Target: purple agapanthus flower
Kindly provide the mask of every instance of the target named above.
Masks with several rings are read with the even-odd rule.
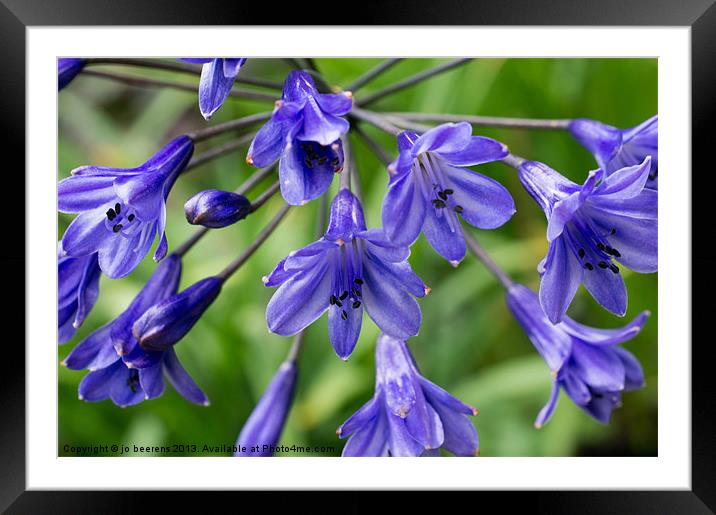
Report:
[[[167,252],[167,242],[165,234],[166,210],[165,201],[177,177],[184,169],[192,155],[194,146],[192,140],[185,136],[180,136],[169,143],[149,160],[136,168],[123,169],[106,167],[85,166],[72,170],[72,176],[58,182],[58,210],[64,213],[80,213],[68,227],[62,239],[62,246],[68,256],[79,257],[97,253],[100,267],[105,274],[112,278],[121,278],[131,273],[146,255],[154,241],[155,235],[159,233],[160,241],[153,257],[156,261],[161,260]]]
[[[507,149],[502,143],[486,137],[472,136],[470,123],[447,123],[429,130],[420,136],[413,132],[403,132],[398,137],[399,157],[389,167],[390,176],[389,188],[383,203],[382,220],[387,235],[395,244],[410,246],[422,231],[433,248],[443,257],[455,266],[465,257],[466,246],[458,215],[475,227],[486,229],[497,228],[509,220],[515,211],[513,199],[507,190],[496,181],[464,167],[498,160],[507,156]]]
[[[62,344],[70,340],[81,325],[93,307],[99,295],[99,281],[102,274],[98,264],[97,253],[77,258],[67,257],[62,248],[61,240],[58,244],[58,342]]]
[[[628,129],[619,129],[594,120],[586,119],[576,119],[570,123],[569,129],[574,138],[594,155],[600,167],[610,174],[622,168],[640,164],[647,156],[651,157],[651,169],[646,186],[658,190],[658,114],[636,126]]]
[[[341,438],[350,437],[343,450],[342,456],[424,456],[437,455],[438,449],[442,448],[458,456],[476,456],[479,450],[478,434],[472,422],[468,417],[477,415],[477,410],[454,397],[438,386],[421,376],[407,345],[404,341],[381,334],[376,344],[376,381],[374,397],[340,426],[337,433]]]
[[[306,247],[291,253],[279,263],[271,274],[263,279],[267,287],[280,286],[268,304],[266,314],[269,331],[285,336],[293,335],[304,329],[328,310],[330,340],[338,356],[347,360],[355,347],[361,328],[364,308],[382,331],[395,337],[406,339],[417,334],[421,323],[421,311],[414,297],[422,297],[430,291],[413,271],[407,261],[409,248],[396,246],[389,242],[380,229],[366,229],[361,202],[349,191],[344,189],[339,192],[332,203],[328,230],[322,238]]]
[[[289,204],[298,205],[319,197],[328,189],[335,174],[343,170],[343,151],[340,137],[348,132],[349,122],[340,116],[347,114],[352,106],[352,95],[348,92],[333,94],[319,93],[310,74],[302,71],[291,71],[285,80],[282,97],[279,101],[271,119],[259,130],[248,151],[247,162],[261,168],[271,165],[280,159],[279,172],[281,191],[284,198]]]
[[[237,450],[234,455],[238,457],[268,457],[274,454],[273,448],[277,443],[283,430],[284,424],[293,400],[297,376],[297,367],[294,361],[285,361],[279,368],[274,377],[246,422],[239,435],[236,444]]]
[[[200,111],[203,117],[207,120],[218,110],[229,95],[233,86],[235,80],[240,70],[247,60],[246,58],[181,58],[184,61],[203,65],[200,79],[199,94],[199,101]]]
[[[627,307],[627,292],[616,261],[639,273],[657,272],[658,238],[658,192],[644,187],[650,172],[650,160],[648,156],[641,164],[623,168],[607,176],[601,169],[590,173],[583,186],[577,185],[542,163],[526,161],[519,166],[519,177],[526,189],[542,208],[548,220],[547,238],[550,243],[547,255],[538,268],[541,275],[540,300],[546,315],[554,324],[561,320],[582,282],[597,302],[610,312],[623,317]]]
[[[564,389],[574,403],[595,419],[608,424],[613,410],[621,406],[621,392],[640,389],[644,384],[644,375],[639,361],[630,353],[618,345],[638,335],[649,316],[648,312],[641,313],[630,323],[620,329],[599,329],[582,325],[565,316],[560,323],[553,325],[543,313],[537,295],[524,285],[515,284],[509,288],[507,298],[509,307],[552,372],[553,380],[550,398],[536,419],[535,426],[539,428],[547,422],[552,415],[557,403],[560,389]]]
[[[82,70],[86,64],[86,60],[78,58],[58,58],[58,91],[61,90],[69,84]]]
[[[155,272],[126,310],[111,322],[95,331],[77,345],[63,362],[68,368],[75,370],[86,369],[90,370],[78,387],[80,400],[97,401],[109,398],[116,404],[123,407],[161,396],[164,390],[164,375],[177,391],[189,401],[199,404],[208,405],[208,399],[182,366],[173,348],[160,352],[145,352],[134,337],[131,330],[133,323],[151,306],[172,295],[177,291],[182,268],[180,258],[173,254],[159,264]]]

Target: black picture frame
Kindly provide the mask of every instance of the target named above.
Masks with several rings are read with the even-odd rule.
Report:
[[[29,194],[24,175],[25,123],[25,32],[28,27],[46,25],[227,25],[251,23],[281,24],[430,25],[634,25],[684,26],[691,28],[692,114],[692,169],[700,172],[692,175],[692,204],[683,208],[692,211],[692,323],[692,482],[690,491],[628,491],[476,493],[481,499],[476,509],[498,496],[502,509],[527,502],[531,512],[564,513],[716,513],[716,394],[708,351],[715,345],[706,325],[713,302],[708,295],[715,285],[716,250],[710,244],[712,201],[709,190],[694,181],[713,171],[708,161],[713,143],[708,129],[716,111],[716,7],[711,0],[555,0],[538,2],[522,0],[480,1],[458,0],[413,0],[409,4],[383,0],[379,9],[352,5],[334,20],[317,18],[318,13],[337,13],[329,3],[316,2],[288,11],[266,2],[190,1],[67,0],[50,2],[41,0],[0,0],[0,48],[3,54],[0,87],[0,144],[4,163],[2,208],[4,245],[0,246],[0,259],[6,303],[3,310],[4,328],[20,328],[20,337],[5,337],[3,350],[2,391],[0,395],[0,509],[10,513],[80,513],[139,512],[152,506],[145,497],[156,496],[168,512],[173,504],[189,510],[193,505],[206,508],[206,504],[180,492],[138,493],[114,492],[26,491],[25,376],[24,323],[25,318],[24,279],[18,270],[32,273],[25,261],[25,196]],[[364,500],[357,493],[344,494],[341,505],[358,509]],[[231,501],[236,492],[212,492],[212,502]],[[292,501],[299,503],[305,494],[293,493]],[[688,348],[689,341],[666,342]],[[268,505],[276,502],[263,493]],[[331,511],[344,509],[334,505]]]

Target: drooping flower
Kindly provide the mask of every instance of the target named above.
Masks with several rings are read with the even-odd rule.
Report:
[[[267,287],[280,286],[267,305],[266,318],[270,331],[284,336],[293,335],[304,329],[328,310],[330,340],[338,356],[347,360],[355,347],[361,328],[364,308],[382,331],[397,338],[406,339],[417,334],[421,323],[420,308],[414,297],[422,297],[430,291],[414,273],[407,261],[409,248],[394,246],[379,229],[366,229],[361,202],[349,191],[344,189],[339,192],[332,203],[328,229],[321,239],[299,250],[292,252],[280,262],[269,276],[263,279]]]
[[[236,441],[237,452],[233,455],[240,457],[252,456],[257,457],[266,457],[274,455],[272,448],[276,446],[281,434],[293,400],[297,374],[297,367],[295,362],[287,360],[281,365],[242,429]]]
[[[658,190],[658,114],[630,129],[619,129],[594,120],[586,119],[577,119],[571,122],[569,126],[570,132],[576,140],[594,155],[600,167],[609,174],[625,167],[641,164],[647,156],[651,157],[651,168],[646,187]]]
[[[140,346],[147,352],[163,351],[173,346],[186,335],[218,296],[223,284],[223,279],[219,277],[208,277],[196,283],[179,293],[174,294],[156,303],[150,307],[133,323],[132,331]]]
[[[398,137],[399,156],[389,167],[390,179],[387,193],[383,204],[382,219],[386,234],[394,243],[404,246],[412,245],[422,231],[433,248],[444,258],[455,266],[465,257],[466,247],[458,215],[473,226],[484,229],[494,229],[504,224],[515,212],[514,202],[508,191],[496,181],[464,167],[498,160],[507,156],[507,149],[501,142],[485,137],[473,136],[470,123],[444,124],[429,130],[420,136],[413,132],[403,132]]]
[[[218,110],[229,95],[233,86],[235,80],[240,70],[247,60],[246,58],[182,58],[181,60],[192,63],[203,64],[200,80],[199,93],[199,105],[202,116],[207,120]]]
[[[279,172],[281,191],[284,198],[289,204],[298,205],[317,198],[329,188],[334,174],[343,170],[343,151],[340,137],[348,132],[349,122],[340,117],[349,112],[352,106],[352,95],[348,92],[333,94],[319,93],[310,74],[302,71],[291,71],[285,80],[282,98],[278,103],[271,119],[259,130],[248,151],[247,162],[259,168],[268,167],[280,159]]]
[[[67,257],[62,248],[61,240],[58,244],[58,342],[62,344],[70,340],[81,325],[93,307],[99,295],[99,280],[101,276],[101,271],[98,264],[97,253],[77,258]]]
[[[82,71],[86,63],[86,59],[74,58],[58,58],[58,91],[62,90],[65,87]]]
[[[215,189],[200,191],[185,203],[185,215],[188,222],[193,225],[200,225],[212,228],[222,228],[244,219],[252,211],[251,202],[243,195]]]
[[[374,397],[340,426],[337,433],[341,438],[350,437],[343,450],[342,456],[415,456],[436,455],[438,449],[442,448],[458,456],[476,456],[479,450],[478,434],[472,422],[468,417],[477,415],[477,410],[454,397],[438,386],[421,376],[405,341],[381,335],[376,344],[376,381]]]
[[[86,369],[90,371],[80,384],[79,389],[80,400],[97,401],[109,398],[116,404],[123,407],[161,396],[164,390],[164,374],[181,395],[191,402],[207,405],[208,399],[182,366],[173,348],[160,352],[145,352],[134,337],[131,330],[133,324],[149,307],[177,292],[181,271],[181,259],[173,254],[159,264],[155,272],[126,310],[115,319],[91,334],[76,346],[63,362],[68,368],[75,370]]]
[[[623,168],[607,176],[601,169],[591,172],[583,186],[575,184],[544,164],[527,160],[519,166],[519,176],[522,184],[543,210],[548,220],[547,238],[550,243],[547,255],[538,268],[541,275],[540,301],[545,313],[553,323],[560,322],[582,282],[597,302],[610,312],[623,317],[627,307],[627,292],[616,261],[636,272],[647,273],[657,272],[658,236],[658,192],[644,187],[650,172],[650,159],[648,156],[640,165]]]
[[[552,415],[557,404],[560,389],[564,389],[574,403],[591,416],[602,423],[608,423],[613,410],[621,406],[621,392],[640,389],[644,384],[643,372],[639,361],[629,352],[618,346],[639,334],[649,316],[648,312],[641,313],[630,323],[620,329],[599,329],[579,324],[567,316],[554,326],[542,312],[537,295],[531,289],[519,284],[515,284],[508,289],[507,299],[509,307],[552,372],[552,390],[548,402],[538,415],[534,425],[538,428],[545,424]]]
[[[155,235],[159,233],[160,241],[153,257],[156,261],[161,260],[166,254],[168,248],[165,234],[166,210],[165,201],[176,179],[188,163],[194,148],[192,140],[185,136],[180,136],[169,143],[149,160],[136,168],[123,169],[106,167],[84,166],[73,170],[71,176],[58,183],[58,210],[64,213],[80,213],[68,227],[62,239],[63,248],[68,256],[77,257],[98,253],[99,265],[103,272],[111,278],[121,278],[131,273],[146,255],[154,241]]]

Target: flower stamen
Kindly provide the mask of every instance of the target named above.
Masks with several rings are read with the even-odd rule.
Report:
[[[139,372],[135,369],[131,369],[127,379],[126,383],[133,393],[137,393],[136,392],[139,386]]]
[[[334,277],[334,282],[332,288],[333,292],[329,299],[329,304],[338,308],[343,308],[344,301],[348,303],[352,309],[357,309],[361,307],[362,303],[361,299],[362,295],[361,286],[365,283],[361,277],[362,273],[362,258],[361,254],[362,250],[357,239],[352,239],[340,247],[338,257],[339,262]],[[348,314],[346,310],[342,309],[341,314],[342,320],[348,320]]]
[[[607,234],[600,236],[601,232],[595,229],[592,224],[578,216],[568,223],[565,229],[571,247],[580,260],[584,260],[583,265],[587,270],[591,271],[595,269],[593,262],[597,263],[598,267],[603,270],[609,269],[614,273],[619,273],[619,269],[612,262],[613,258],[621,257],[621,253],[616,249],[609,245],[605,237],[616,233],[615,229],[612,228]],[[588,254],[590,259],[586,261],[584,261]]]

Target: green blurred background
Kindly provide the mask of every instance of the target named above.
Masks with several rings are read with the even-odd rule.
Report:
[[[623,270],[629,293],[628,320],[647,308],[653,315],[642,333],[625,346],[639,358],[645,370],[646,388],[625,394],[608,427],[597,423],[573,405],[563,392],[553,419],[540,430],[533,429],[534,418],[549,396],[550,372],[507,309],[501,287],[470,254],[456,270],[436,255],[422,236],[412,248],[411,265],[434,291],[420,302],[424,317],[421,333],[409,342],[424,375],[482,412],[474,420],[479,432],[482,456],[657,456],[657,274],[639,275]],[[169,385],[161,398],[123,409],[107,401],[88,404],[77,399],[77,386],[85,373],[59,367],[59,455],[65,445],[122,444],[132,445],[231,444],[289,348],[291,339],[268,333],[263,311],[274,290],[265,288],[259,279],[290,251],[312,242],[319,201],[292,211],[285,222],[244,267],[228,281],[220,297],[176,349],[184,365],[211,400],[211,407],[198,407],[184,400]],[[622,128],[635,125],[657,112],[657,61],[653,59],[481,59],[386,98],[372,106],[375,110],[473,114],[549,118],[591,117]],[[68,176],[70,169],[87,163],[120,167],[138,165],[175,135],[205,126],[194,92],[133,87],[81,74],[59,96],[59,178]],[[339,456],[344,442],[335,436],[336,427],[372,396],[374,383],[374,344],[379,330],[366,316],[356,351],[347,363],[336,357],[328,341],[325,316],[309,328],[302,353],[296,398],[280,444],[333,447],[332,451],[307,455]],[[547,250],[544,215],[519,184],[515,171],[501,164],[480,165],[480,171],[500,181],[513,193],[518,211],[511,221],[498,230],[474,232],[481,243],[517,280],[537,289],[536,266]],[[196,230],[184,220],[183,202],[206,187],[233,190],[255,170],[245,164],[246,147],[192,171],[178,180],[169,198],[167,235],[172,249]],[[234,226],[212,232],[185,257],[181,288],[218,271],[241,252],[280,207],[278,195],[258,212]],[[474,132],[504,141],[515,154],[545,162],[579,183],[595,165],[591,156],[565,133],[477,128]],[[129,277],[118,281],[102,277],[100,300],[74,339],[59,348],[59,361],[85,336],[123,311],[156,266],[149,256]],[[387,179],[385,168],[357,137],[353,139],[368,225],[377,226]],[[346,84],[378,63],[377,59],[316,59],[316,63],[332,85]],[[627,322],[601,309],[582,287],[568,313],[580,322],[602,327],[617,327]],[[358,93],[370,92],[442,61],[427,59],[405,59]],[[273,108],[267,102],[230,98],[211,120],[210,125]],[[281,81],[290,69],[283,60],[251,59],[241,73]],[[197,84],[197,78],[169,72],[113,66],[114,71]],[[394,139],[370,127],[365,128],[395,155]],[[236,137],[230,134],[198,145],[196,154]],[[59,215],[59,238],[72,217]],[[253,197],[269,184],[268,180],[248,196]]]

